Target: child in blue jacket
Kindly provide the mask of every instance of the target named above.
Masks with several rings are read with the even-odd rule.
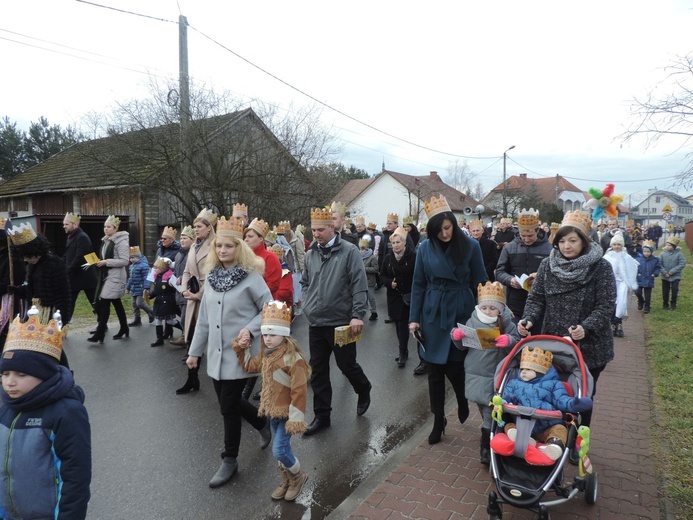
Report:
[[[661,264],[659,259],[653,255],[656,245],[653,241],[647,240],[642,245],[642,254],[635,257],[639,264],[637,275],[638,288],[635,292],[638,300],[638,310],[642,310],[646,314],[650,312],[652,290],[655,285],[655,278],[660,274],[661,268]]]
[[[127,325],[132,326],[138,326],[142,324],[139,310],[143,310],[149,316],[149,324],[154,321],[153,311],[146,302],[144,298],[144,290],[149,288],[150,283],[146,279],[149,273],[149,266],[147,258],[140,253],[139,246],[131,246],[129,259],[131,264],[129,270],[129,278],[126,287],[126,292],[131,295],[134,320]]]

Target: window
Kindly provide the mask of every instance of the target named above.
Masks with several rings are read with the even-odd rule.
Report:
[[[661,201],[660,199],[662,198],[660,196],[656,196],[655,198],[655,202],[658,203],[662,202]]]

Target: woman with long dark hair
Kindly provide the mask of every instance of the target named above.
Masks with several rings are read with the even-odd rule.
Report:
[[[428,376],[430,403],[434,419],[434,427],[428,438],[429,445],[440,441],[446,426],[445,409],[445,376],[449,380],[456,394],[460,424],[464,423],[469,415],[469,409],[465,394],[465,381],[464,362],[466,351],[458,350],[452,343],[450,333],[457,323],[466,323],[476,304],[476,287],[488,280],[478,242],[462,232],[445,198],[441,194],[440,198],[434,197],[424,205],[429,220],[426,228],[428,239],[420,243],[417,253],[412,288],[409,329],[411,333],[420,332],[423,340],[419,347],[421,356],[428,365]]]

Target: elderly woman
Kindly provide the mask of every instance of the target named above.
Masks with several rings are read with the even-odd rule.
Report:
[[[420,345],[420,355],[428,365],[428,382],[431,407],[434,418],[434,427],[428,438],[429,445],[440,442],[447,423],[445,415],[445,376],[450,382],[457,397],[459,422],[464,423],[470,414],[465,392],[465,377],[464,364],[466,352],[453,346],[450,333],[457,323],[466,323],[475,307],[476,295],[472,289],[488,280],[478,242],[462,232],[445,198],[441,196],[424,204],[429,219],[426,230],[428,238],[419,245],[413,279],[409,331],[414,333],[420,330],[424,340]]]
[[[223,216],[219,222],[216,235],[212,240],[205,268],[205,288],[201,302],[197,324],[190,348],[187,364],[190,369],[199,368],[200,357],[207,351],[207,373],[212,379],[223,419],[224,429],[224,447],[221,466],[209,483],[210,487],[215,488],[229,481],[238,468],[237,459],[241,437],[241,418],[245,419],[262,434],[261,448],[265,449],[271,440],[270,421],[264,417],[258,417],[258,409],[240,397],[248,376],[230,345],[236,340],[241,348],[250,345],[250,356],[256,356],[260,350],[260,325],[263,305],[271,301],[271,294],[262,276],[264,263],[242,240],[242,220],[232,217],[228,222]]]
[[[111,215],[106,220],[104,224],[104,235],[98,254],[100,260],[96,263],[98,280],[95,295],[95,302],[98,318],[96,333],[86,341],[103,343],[110,314],[110,308],[113,304],[121,328],[112,338],[118,339],[129,336],[129,329],[126,314],[121,299],[125,293],[127,278],[127,268],[129,264],[129,234],[125,231],[117,231],[121,221],[118,217]]]

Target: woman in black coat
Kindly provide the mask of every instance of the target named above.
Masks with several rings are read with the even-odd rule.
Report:
[[[381,282],[387,289],[387,296],[388,316],[394,321],[399,344],[399,355],[396,359],[399,368],[404,367],[408,356],[408,348],[409,332],[408,328],[412,281],[416,256],[415,252],[406,246],[407,233],[401,228],[397,228],[390,237],[391,251],[387,253],[383,261],[380,272]]]

